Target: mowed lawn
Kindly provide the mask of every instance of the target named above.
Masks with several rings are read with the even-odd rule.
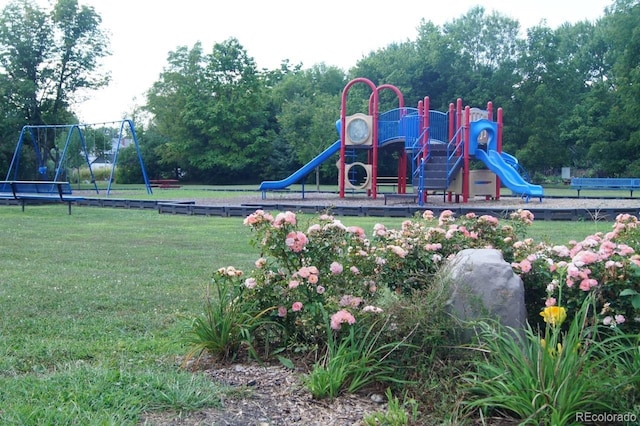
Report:
[[[0,206],[0,305],[0,424],[40,425],[45,424],[136,424],[144,411],[189,410],[217,404],[223,391],[206,378],[180,368],[181,357],[187,352],[180,339],[192,316],[201,312],[206,287],[213,271],[229,264],[248,271],[260,253],[249,244],[250,230],[242,224],[242,219],[198,216],[160,215],[156,211],[81,207],[74,207],[70,216],[63,204],[42,206],[27,206],[25,213],[18,206]],[[561,244],[594,232],[611,230],[611,222],[535,222],[528,236]],[[360,225],[370,235],[375,222],[396,228],[405,218],[341,217],[346,225]]]

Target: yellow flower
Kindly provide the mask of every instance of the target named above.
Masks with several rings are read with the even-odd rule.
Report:
[[[554,306],[549,306],[544,309],[540,314],[544,319],[545,322],[553,326],[560,325],[566,318],[566,311],[564,307]]]

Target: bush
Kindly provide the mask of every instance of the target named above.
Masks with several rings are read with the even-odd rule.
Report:
[[[502,221],[492,216],[469,214],[457,218],[448,209],[435,218],[431,210],[404,222],[397,230],[376,224],[369,238],[361,227],[348,227],[327,213],[309,218],[304,224],[292,211],[274,215],[259,209],[243,221],[252,231],[251,243],[260,251],[253,270],[248,273],[222,273],[227,283],[220,289],[219,304],[208,305],[205,315],[195,322],[195,331],[226,324],[222,319],[234,318],[235,332],[197,333],[190,343],[197,349],[235,355],[240,344],[249,347],[253,355],[276,356],[289,367],[294,365],[290,358],[313,365],[304,381],[315,398],[329,397],[371,386],[395,387],[428,383],[434,376],[449,381],[441,386],[455,393],[451,377],[438,376],[433,364],[454,371],[448,364],[454,351],[449,338],[455,325],[444,310],[450,293],[442,264],[464,248],[495,248],[502,252],[504,258],[523,279],[531,325],[521,340],[488,323],[481,323],[482,352],[488,355],[470,368],[466,358],[459,363],[469,384],[466,394],[480,396],[468,405],[487,410],[505,408],[510,415],[550,422],[563,421],[596,398],[600,408],[614,407],[611,398],[602,398],[588,381],[607,370],[616,373],[605,381],[614,389],[623,389],[633,396],[639,393],[638,381],[626,379],[639,376],[640,359],[636,341],[623,331],[636,328],[640,301],[636,266],[640,258],[635,252],[640,240],[635,216],[618,216],[612,232],[565,245],[552,247],[526,238],[526,226],[534,221],[530,211],[518,210]],[[517,383],[523,387],[514,406],[507,406],[497,390],[510,395]],[[618,399],[616,408],[633,406],[634,398]],[[620,363],[613,369],[603,368],[611,360]],[[205,340],[218,341],[209,347],[202,344]]]
[[[640,301],[634,296],[640,292],[640,282],[638,275],[640,256],[636,251],[640,246],[640,229],[637,217],[622,213],[616,219],[611,232],[594,234],[581,241],[573,241],[566,245],[550,246],[543,244],[535,244],[528,240],[516,243],[514,270],[520,274],[525,284],[527,302],[530,315],[529,320],[533,326],[542,326],[537,307],[542,303],[553,307],[561,295],[570,317],[576,312],[590,294],[595,293],[594,299],[603,324],[609,327],[625,326],[628,331],[637,332],[640,328]]]
[[[469,399],[464,403],[468,410],[480,409],[485,416],[499,412],[506,416],[521,420],[526,424],[564,425],[576,422],[578,413],[622,413],[633,408],[620,396],[628,393],[639,381],[638,370],[632,371],[625,368],[624,360],[634,356],[637,363],[637,351],[627,335],[620,333],[602,338],[600,332],[604,327],[589,320],[594,316],[594,295],[590,294],[577,311],[566,332],[562,331],[562,324],[566,318],[565,307],[548,307],[541,313],[546,324],[541,338],[531,327],[527,328],[524,338],[519,340],[517,332],[507,332],[498,325],[485,322],[479,323],[479,350],[486,354],[484,358],[477,362],[474,370],[464,376]]]

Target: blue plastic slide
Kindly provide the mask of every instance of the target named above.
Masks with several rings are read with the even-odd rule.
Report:
[[[475,158],[481,161],[493,172],[499,177],[502,183],[515,194],[526,197],[528,201],[531,196],[542,198],[544,194],[542,186],[528,183],[522,177],[513,167],[506,162],[501,154],[494,150],[490,150],[486,152],[478,149],[475,153]]]
[[[284,179],[276,181],[263,181],[260,185],[259,190],[263,191],[265,190],[284,189],[300,181],[301,180],[334,154],[340,151],[340,140],[338,140],[331,145],[316,157],[288,177]]]

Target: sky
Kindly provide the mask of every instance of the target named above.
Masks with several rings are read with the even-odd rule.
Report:
[[[604,10],[614,0],[456,0],[452,1],[414,0],[383,2],[356,0],[327,0],[311,2],[296,0],[246,0],[242,1],[216,0],[78,0],[81,5],[92,6],[103,19],[102,26],[109,35],[112,55],[102,61],[104,70],[109,71],[112,79],[108,87],[87,94],[88,99],[74,108],[82,123],[99,123],[129,118],[135,106],[145,104],[145,93],[158,78],[166,65],[168,53],[182,46],[192,47],[197,42],[201,42],[206,53],[210,52],[214,44],[223,42],[232,37],[236,38],[259,68],[275,69],[286,59],[305,68],[321,63],[342,68],[346,71],[371,52],[383,49],[393,42],[415,41],[422,18],[439,26],[465,15],[473,6],[482,5],[488,13],[495,11],[519,21],[523,30],[545,21],[552,29],[566,22],[574,23],[583,20],[595,21],[604,15]],[[50,0],[37,0],[39,4],[46,6]],[[0,0],[0,7],[4,7],[9,0]]]

